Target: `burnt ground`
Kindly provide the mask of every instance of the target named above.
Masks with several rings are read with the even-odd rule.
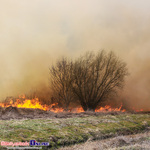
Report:
[[[4,120],[15,119],[22,119],[27,118],[31,119],[38,118],[45,118],[49,117],[53,118],[55,115],[55,113],[49,111],[49,112],[43,110],[37,109],[21,108],[14,107],[10,106],[11,107],[4,108],[0,107],[0,119]]]
[[[38,109],[23,108],[19,108],[10,106],[11,107],[4,108],[0,107],[0,118],[1,120],[18,119],[22,119],[27,118],[31,119],[42,118],[64,118],[81,117],[91,116],[108,115],[117,115],[126,113],[128,112],[112,112],[114,111],[110,112],[87,112],[77,113],[63,112],[59,113],[55,113],[51,111],[46,111]],[[136,112],[131,112],[134,113]],[[147,111],[146,113],[148,113]]]

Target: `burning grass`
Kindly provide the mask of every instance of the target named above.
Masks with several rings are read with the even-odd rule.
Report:
[[[28,99],[24,96],[26,95],[20,95],[19,97],[15,99],[11,98],[10,98],[6,101],[2,103],[0,103],[0,107],[6,108],[12,106],[12,107],[23,108],[38,109],[46,111],[49,111],[57,113],[64,112],[64,109],[58,106],[58,103],[48,104],[50,105],[43,104],[42,105],[37,97],[36,97],[32,99]],[[96,112],[102,112],[111,111],[109,112],[113,111],[120,112],[118,111],[124,112],[127,110],[123,109],[122,108],[122,104],[121,106],[116,108],[112,108],[111,106],[107,105],[106,106],[97,108],[95,111]],[[83,108],[82,107],[79,107],[75,108],[71,108],[67,111],[69,112],[78,113],[84,112]]]
[[[34,139],[40,142],[44,142],[45,141],[50,143],[50,145],[49,149],[58,148],[61,146],[71,145],[72,144],[84,142],[88,140],[94,140],[105,139],[111,137],[118,136],[116,135],[132,134],[143,131],[148,130],[150,126],[150,114],[136,114],[122,113],[115,115],[109,114],[105,115],[100,113],[93,113],[93,115],[91,115],[86,113],[82,113],[79,115],[84,114],[83,116],[78,116],[74,114],[74,117],[68,118],[57,118],[57,115],[53,118],[37,119],[27,119],[15,120],[17,119],[9,120],[0,120],[0,141],[11,141],[15,142],[20,141],[28,141]],[[102,114],[100,115],[95,115],[97,114]]]
[[[0,103],[0,106],[3,107],[11,107],[9,106],[20,108],[26,108],[37,109],[46,110],[44,111],[50,110],[54,112],[62,112],[63,110],[62,108],[58,108],[57,105],[57,103],[49,105],[43,104],[42,105],[37,97],[36,97],[32,99],[28,99],[24,96],[26,95],[20,95],[19,98],[13,99],[14,98],[10,98],[6,101],[2,103]]]
[[[24,93],[23,95],[21,95],[17,98],[16,99],[11,97],[5,100],[4,102],[0,103],[0,107],[5,108],[9,107],[24,108],[34,109],[38,109],[46,111],[50,111],[56,113],[66,112],[66,110],[61,107],[60,107],[58,103],[46,104],[42,104],[39,99],[39,98],[36,97],[31,99],[25,97]],[[110,105],[106,105],[102,107],[98,107],[95,111],[96,112],[124,112],[128,111],[139,112],[144,112],[144,110],[143,109],[129,108],[126,110],[127,109],[123,109],[123,105],[121,103],[119,106],[115,107],[111,107]],[[75,113],[79,113],[84,112],[83,108],[79,106],[77,107],[70,107],[67,112]],[[150,110],[146,110],[146,111],[150,111]]]

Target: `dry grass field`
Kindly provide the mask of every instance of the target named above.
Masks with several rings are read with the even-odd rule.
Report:
[[[150,129],[150,113],[130,113],[114,112],[102,113],[86,112],[77,114],[67,113],[56,114],[51,112],[46,112],[38,110],[9,108],[9,109],[1,111],[0,130],[0,141],[24,142],[25,141],[35,140],[39,142],[49,142],[51,146],[47,147],[43,147],[42,149],[59,149],[63,150],[88,149],[103,149],[107,149],[109,148],[116,149],[121,147],[121,149],[131,148],[131,145],[133,145],[133,149],[141,148],[141,146],[145,146],[147,149],[147,144],[149,147],[150,135],[149,131]],[[27,112],[30,112],[30,115],[27,115]],[[0,149],[5,149],[7,148],[1,147]]]

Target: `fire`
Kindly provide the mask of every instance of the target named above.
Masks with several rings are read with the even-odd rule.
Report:
[[[56,113],[58,112],[62,112],[65,110],[62,108],[58,107],[58,103],[50,104],[52,105],[42,105],[37,97],[36,97],[32,99],[28,99],[24,96],[26,95],[20,95],[16,100],[10,99],[6,102],[0,103],[0,107],[7,107],[11,106],[19,108],[26,108],[39,109],[47,111],[51,111]],[[118,111],[124,112],[127,110],[123,109],[122,108],[122,104],[120,107],[116,108],[112,108],[111,106],[107,105],[103,107],[101,107],[95,110],[95,112],[106,112],[111,111],[120,112]],[[78,108],[74,108],[69,112],[75,113],[79,113],[84,112],[83,108],[81,107],[76,107]],[[142,111],[144,110],[141,109],[139,110],[131,109],[137,112]]]
[[[58,112],[62,112],[65,110],[62,108],[58,107],[58,103],[56,103],[49,105],[43,105],[40,103],[38,98],[36,97],[33,99],[26,99],[25,95],[20,95],[19,98],[16,99],[15,102],[11,99],[8,101],[10,102],[0,103],[1,108],[2,107],[7,107],[11,106],[19,108],[26,108],[39,109],[47,111],[51,111],[56,113]],[[97,112],[113,111],[124,111],[126,110],[121,110],[122,106],[118,108],[114,108],[116,109],[110,108],[112,107],[107,105],[104,107],[99,107],[101,108],[94,110]],[[84,111],[82,107],[77,107],[79,108],[75,108],[71,110],[70,111],[70,112],[77,113],[85,112]]]
[[[100,112],[111,111],[118,111],[125,112],[127,110],[123,109],[122,111],[122,105],[118,108],[111,108],[111,106],[107,105],[104,107],[100,107],[100,108],[95,110],[96,112]]]
[[[95,110],[95,112],[102,112],[113,111],[117,112],[118,111],[124,112],[127,110],[123,109],[122,111],[122,105],[118,108],[112,108],[111,106],[107,105],[103,107],[101,107]],[[84,112],[83,108],[81,107],[77,107],[79,108],[74,108],[71,112],[79,113]]]
[[[14,100],[16,101],[14,103],[12,99],[9,100],[9,102],[1,103],[0,104],[1,107],[7,107],[11,106],[19,108],[26,108],[39,109],[47,111],[49,110],[55,112],[62,112],[63,110],[64,109],[60,108],[55,107],[57,106],[57,102],[56,104],[52,104],[48,106],[49,105],[43,105],[40,103],[38,98],[36,97],[33,99],[26,99],[25,95],[20,95],[18,99]]]
[[[47,110],[47,107],[45,106],[43,106],[39,103],[38,98],[37,98],[30,100],[27,99],[23,102],[25,103],[21,103],[15,102],[14,106],[20,108],[37,108],[38,109]]]

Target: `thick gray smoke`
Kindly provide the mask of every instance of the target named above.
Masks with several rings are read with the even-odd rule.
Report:
[[[150,50],[150,15],[149,11],[150,7],[150,0],[120,0],[87,0],[77,1],[63,0],[65,1],[57,0],[33,0],[29,1],[11,0],[1,0],[0,3],[0,78],[0,99],[2,100],[8,96],[15,96],[21,93],[25,93],[39,89],[43,85],[48,86],[49,67],[56,59],[62,55],[66,55],[69,57],[76,57],[86,51],[103,49],[108,50],[113,50],[120,57],[127,62],[130,74],[127,80],[125,88],[122,93],[123,97],[128,104],[128,105],[141,106],[146,109],[150,107]]]

